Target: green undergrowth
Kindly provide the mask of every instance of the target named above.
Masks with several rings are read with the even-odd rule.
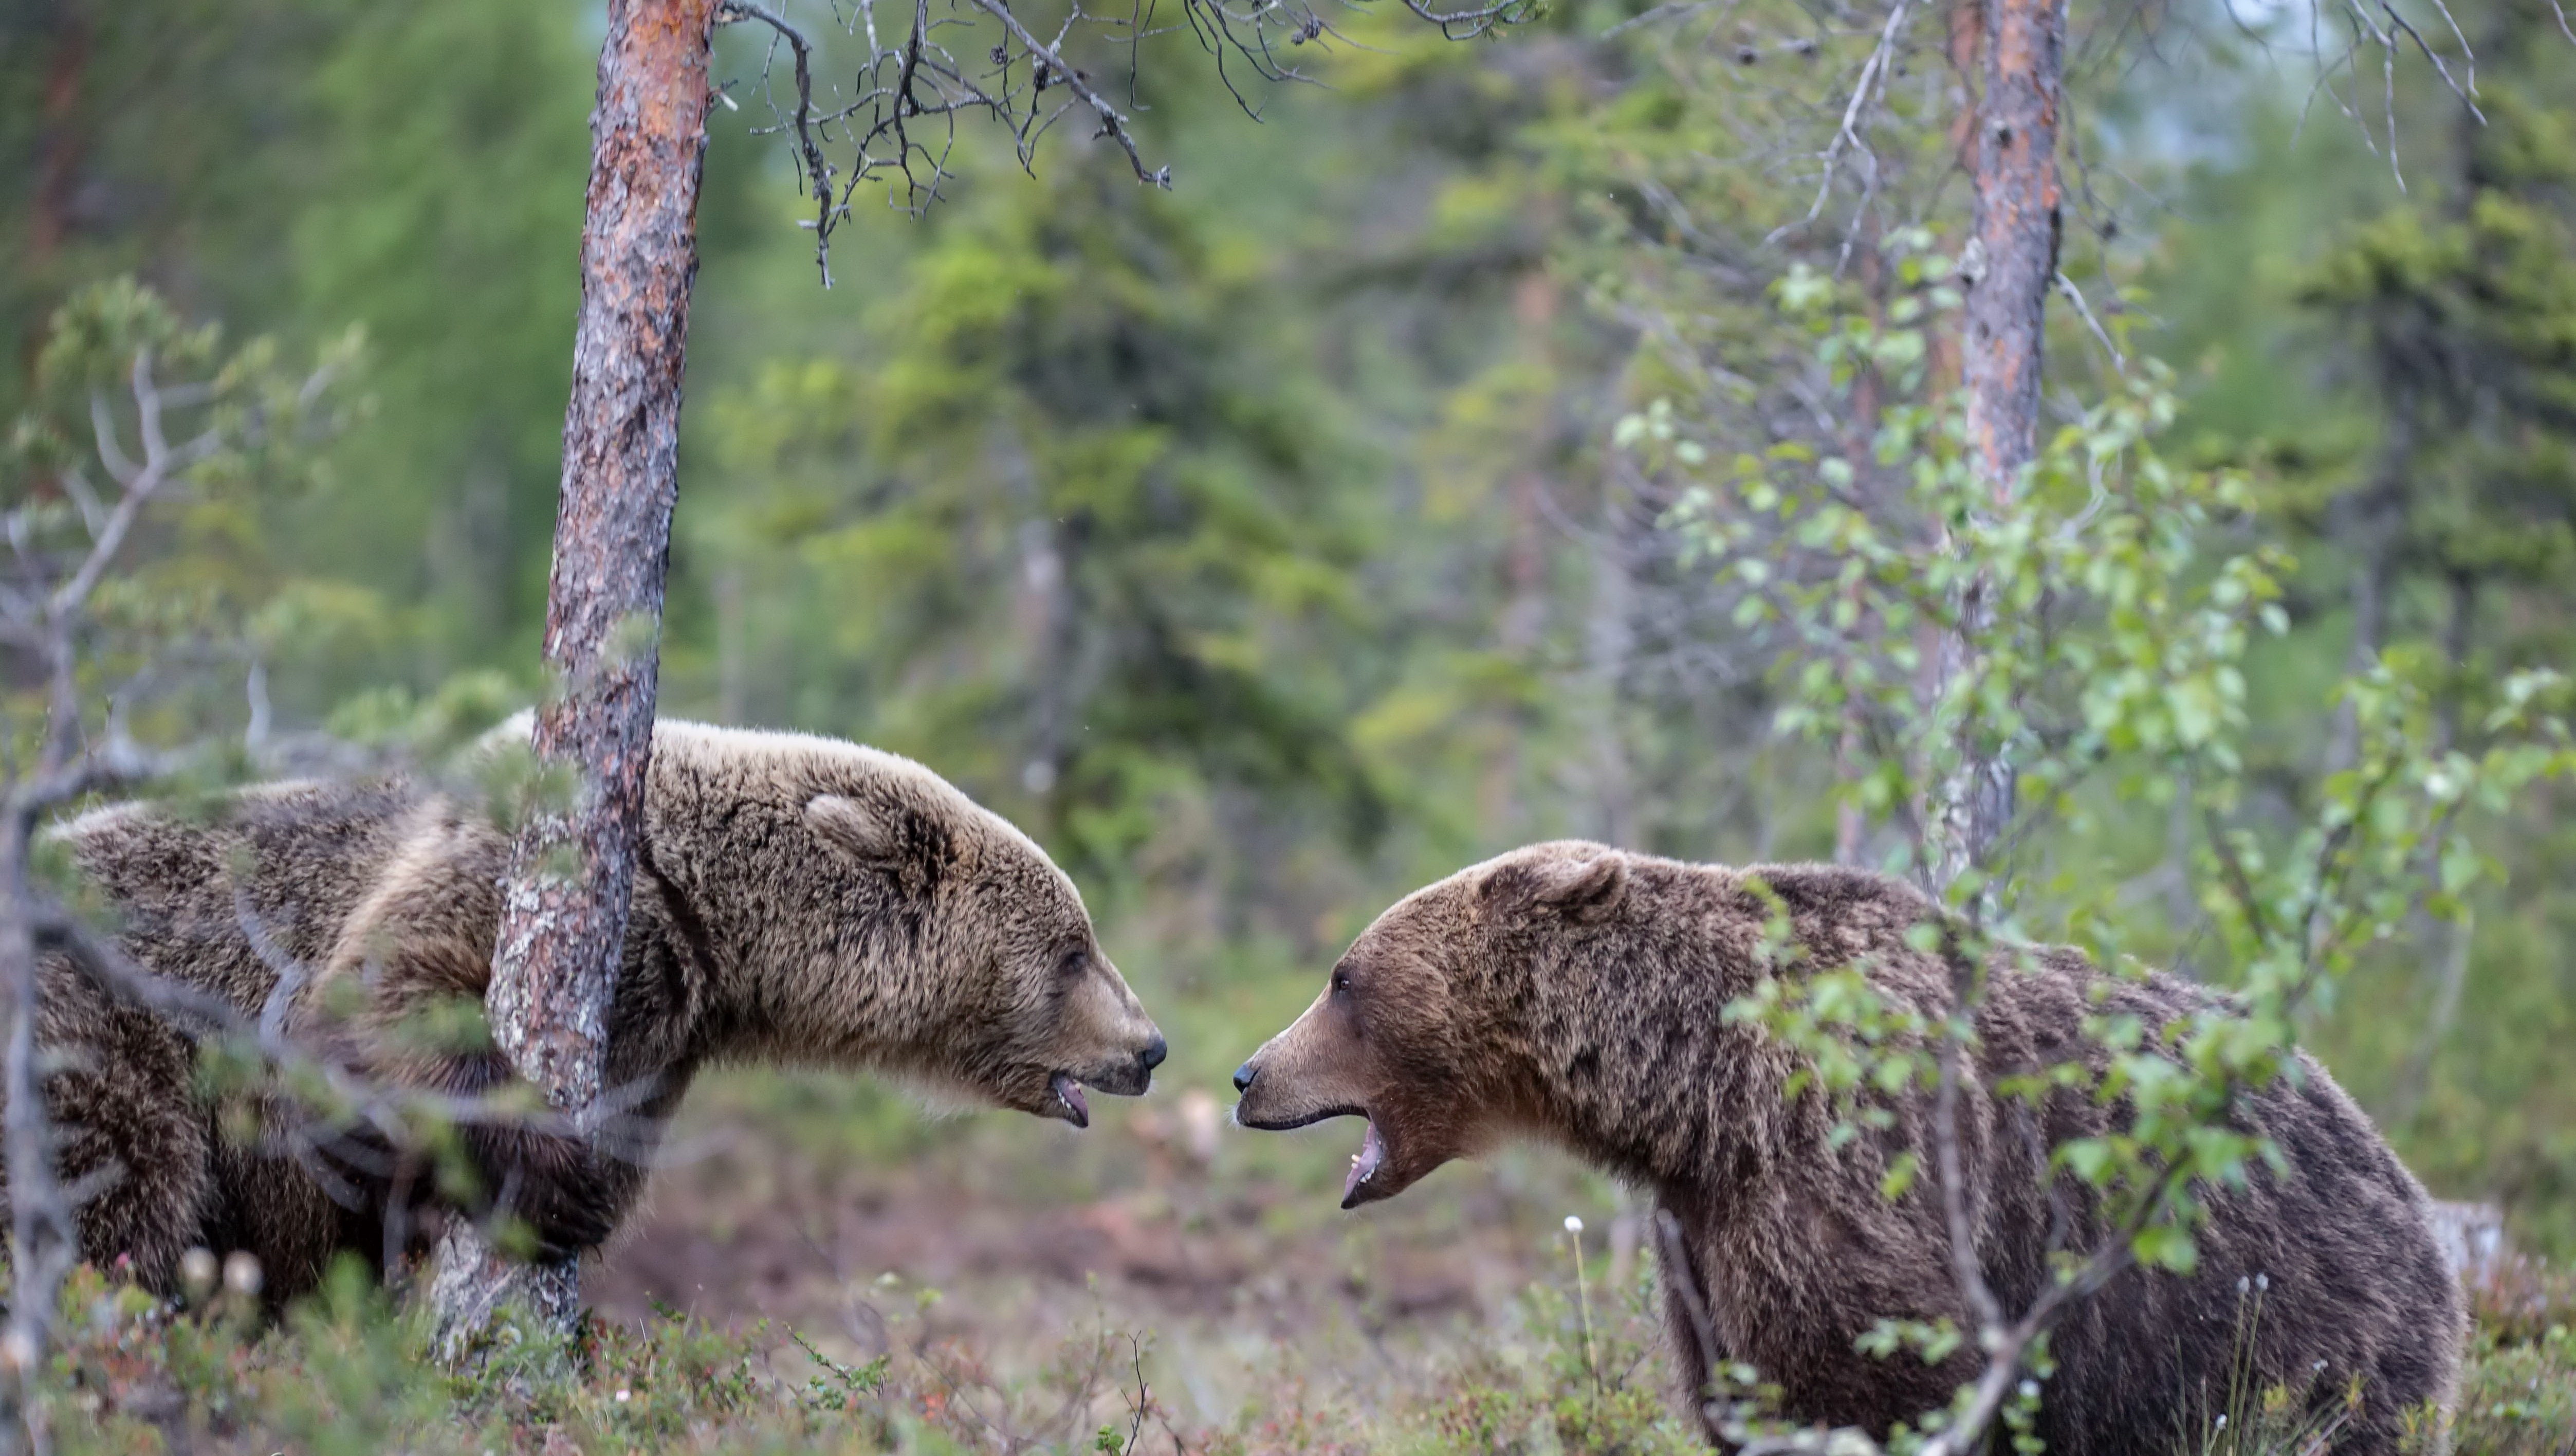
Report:
[[[767,1322],[725,1329],[667,1311],[633,1325],[592,1320],[572,1353],[572,1379],[546,1379],[566,1352],[506,1330],[480,1371],[456,1376],[429,1362],[424,1321],[347,1264],[314,1296],[273,1320],[231,1294],[170,1304],[84,1267],[66,1287],[60,1336],[42,1382],[49,1426],[64,1456],[135,1456],[172,1452],[560,1456],[622,1452],[1041,1452],[1216,1456],[1661,1456],[1703,1449],[1667,1407],[1652,1328],[1652,1274],[1640,1267],[1613,1290],[1596,1259],[1576,1277],[1538,1283],[1463,1355],[1354,1382],[1348,1372],[1301,1368],[1292,1349],[1233,1418],[1213,1427],[1184,1419],[1162,1398],[1154,1334],[1099,1322],[1067,1331],[1051,1358],[1008,1373],[927,1317],[940,1296],[882,1281],[866,1291],[885,1333],[881,1352],[866,1357]],[[2468,1351],[2451,1449],[2461,1456],[2558,1456],[2576,1444],[2576,1346],[2564,1278],[2505,1302],[2484,1298]],[[2178,1450],[2178,1456],[2292,1456],[2321,1449],[2315,1422],[2262,1399]]]
[[[1497,1341],[1433,1376],[1390,1445],[1425,1456],[1480,1456],[1484,1453],[1597,1453],[1601,1456],[1648,1456],[1704,1450],[1668,1408],[1665,1374],[1650,1337],[1651,1276],[1641,1269],[1628,1288],[1615,1292],[1589,1279],[1572,1290],[1543,1283],[1528,1290],[1522,1302],[1526,1339]]]
[[[1297,1369],[1293,1357],[1229,1420],[1213,1427],[1183,1419],[1160,1394],[1154,1334],[1100,1323],[1067,1332],[1049,1359],[1008,1373],[927,1317],[940,1296],[882,1281],[867,1290],[886,1331],[885,1350],[868,1358],[768,1322],[723,1329],[669,1311],[631,1325],[592,1320],[572,1353],[572,1379],[545,1379],[566,1353],[513,1330],[491,1342],[485,1366],[468,1376],[445,1373],[429,1362],[422,1313],[401,1307],[352,1262],[281,1318],[270,1320],[233,1295],[168,1303],[84,1267],[70,1283],[44,1389],[57,1449],[69,1456],[174,1452],[446,1453],[771,1452],[1088,1452],[1303,1456],[1382,1451],[1660,1453],[1693,1449],[1663,1404],[1645,1316],[1646,1275],[1615,1300],[1593,1280],[1585,1301],[1548,1284],[1530,1289],[1506,1325],[1470,1357],[1364,1383],[1384,1397],[1360,1398],[1346,1372]]]

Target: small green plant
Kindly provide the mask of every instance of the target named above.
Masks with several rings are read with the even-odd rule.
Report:
[[[2472,1336],[2464,1365],[2449,1447],[2463,1456],[2560,1456],[2576,1447],[2576,1332],[2559,1323],[2530,1340],[2507,1342],[2494,1330],[2482,1329]],[[2427,1419],[2421,1451],[2441,1449],[2431,1438],[2434,1423]]]
[[[1654,1286],[1652,1273],[1643,1269],[1617,1296],[1616,1307],[1595,1311],[1590,1292],[1592,1276],[1583,1252],[1581,1219],[1569,1215],[1564,1236],[1571,1253],[1571,1288],[1541,1282],[1526,1290],[1521,1301],[1527,1345],[1480,1349],[1452,1368],[1432,1390],[1410,1422],[1426,1455],[1559,1452],[1569,1456],[1656,1456],[1702,1449],[1695,1436],[1671,1416],[1665,1397],[1666,1372],[1653,1354]]]
[[[888,1451],[1136,1451],[1146,1430],[1175,1431],[1144,1378],[1151,1338],[1102,1327],[1069,1339],[1053,1362],[1027,1379],[998,1377],[974,1349],[895,1316],[888,1324],[894,1347],[853,1362],[798,1329],[777,1340],[767,1322],[731,1331],[665,1309],[633,1326],[589,1319],[571,1350],[546,1347],[542,1331],[500,1329],[492,1356],[469,1374],[450,1374],[429,1360],[425,1311],[403,1308],[357,1260],[337,1266],[319,1293],[274,1319],[263,1316],[252,1293],[208,1276],[188,1298],[165,1302],[118,1276],[81,1265],[66,1282],[60,1326],[65,1335],[40,1380],[41,1411],[63,1456],[113,1456],[194,1448],[358,1456],[399,1449],[427,1456],[544,1456],[568,1443],[583,1452]],[[1097,1399],[1114,1397],[1125,1411],[1103,1447],[1082,1420]],[[1172,1445],[1202,1450],[1201,1438],[1171,1434]]]

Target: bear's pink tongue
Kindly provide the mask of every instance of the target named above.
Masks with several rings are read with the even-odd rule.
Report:
[[[1362,1148],[1353,1157],[1346,1177],[1345,1192],[1346,1199],[1377,1172],[1384,1156],[1384,1143],[1372,1118],[1367,1125]]]
[[[1073,1125],[1087,1129],[1089,1115],[1086,1096],[1083,1087],[1067,1074],[1057,1073],[1051,1081],[1051,1089],[1068,1110]]]

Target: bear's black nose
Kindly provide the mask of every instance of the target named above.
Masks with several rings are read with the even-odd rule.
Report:
[[[1150,1073],[1165,1061],[1168,1053],[1167,1039],[1158,1034],[1139,1054],[1139,1061],[1146,1072]]]
[[[1258,1075],[1257,1070],[1251,1062],[1247,1062],[1238,1068],[1233,1076],[1233,1084],[1238,1093],[1247,1092]]]

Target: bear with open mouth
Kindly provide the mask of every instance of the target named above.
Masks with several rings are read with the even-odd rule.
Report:
[[[1841,1144],[1834,1110],[1813,1088],[1787,1095],[1803,1057],[1727,1007],[1775,972],[1767,936],[1777,907],[1807,968],[1857,967],[1881,997],[1937,1026],[1953,1003],[1952,967],[1909,934],[1942,912],[1903,881],[1832,865],[1719,868],[1558,841],[1508,853],[1415,892],[1379,917],[1340,959],[1316,1002],[1237,1071],[1239,1125],[1281,1131],[1344,1116],[1366,1121],[1343,1188],[1346,1209],[1393,1197],[1442,1164],[1517,1136],[1552,1143],[1648,1192],[1677,1221],[1685,1267],[1660,1269],[1681,1399],[1715,1363],[1748,1363],[1781,1389],[1786,1416],[1884,1434],[1943,1406],[1983,1365],[1972,1339],[1936,1365],[1909,1351],[1879,1359],[1857,1345],[1885,1317],[1977,1328],[1955,1279],[1930,1138],[1931,1090],[1919,1086],[1888,1103],[1894,1125]],[[2270,1137],[2285,1166],[2255,1165],[2245,1187],[2208,1189],[2195,1275],[2131,1269],[2066,1311],[2050,1334],[2055,1362],[2035,1431],[2052,1451],[2162,1456],[2223,1414],[2243,1377],[2304,1395],[2343,1452],[2395,1452],[2411,1416],[2452,1403],[2465,1321],[2462,1295],[2436,1244],[2427,1195],[2323,1068],[2301,1055],[2290,1074],[2239,1099],[2243,1129]],[[2049,1168],[2048,1149],[2119,1128],[2128,1110],[2082,1086],[2052,1091],[2037,1107],[1995,1091],[1999,1080],[2070,1062],[2098,1071],[2105,1052],[2083,1029],[2095,1013],[2130,1014],[2151,1030],[2217,1004],[2211,992],[2167,975],[2115,980],[2065,948],[2023,947],[1979,1003],[1960,1090],[1961,1155],[1984,1280],[2009,1312],[2027,1308],[2049,1281],[2053,1220],[2066,1249],[2088,1250],[2107,1234],[2107,1215],[2088,1187]],[[1882,1179],[1910,1151],[1926,1170],[1900,1198],[1884,1196]]]
[[[445,1213],[506,1210],[529,1226],[539,1255],[561,1258],[602,1244],[637,1200],[666,1123],[699,1068],[724,1061],[876,1071],[962,1100],[1088,1125],[1088,1091],[1143,1094],[1166,1042],[1099,944],[1077,889],[1032,840],[918,763],[845,741],[663,721],[655,733],[631,912],[606,1030],[610,1125],[588,1142],[498,1122],[460,1126],[473,1187],[447,1190],[357,1129],[320,1128],[281,1100],[221,1108],[201,1092],[191,1029],[112,1000],[59,956],[40,964],[40,1044],[58,1063],[47,1084],[64,1180],[101,1185],[77,1213],[84,1255],[102,1265],[125,1256],[146,1285],[167,1290],[188,1247],[255,1254],[272,1300],[307,1291],[342,1250],[382,1262],[418,1248]],[[384,1082],[466,1097],[513,1078],[481,1019],[512,840],[474,796],[399,781],[283,783],[244,791],[197,815],[137,803],[95,810],[53,832],[118,917],[120,945],[151,972],[222,995],[247,1015],[282,1014],[291,1034]],[[308,980],[269,1006],[286,968]],[[482,1035],[427,1035],[443,1018]],[[494,737],[525,739],[524,720]]]

